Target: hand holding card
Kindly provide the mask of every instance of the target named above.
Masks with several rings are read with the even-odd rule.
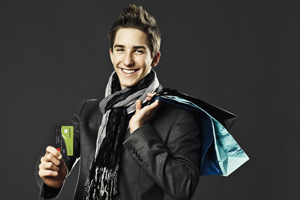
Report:
[[[73,140],[74,130],[73,126],[56,126],[55,129],[55,147],[49,146],[46,149],[46,154],[41,159],[41,163],[39,166],[39,175],[43,180],[48,187],[58,188],[62,185],[66,177],[67,173],[67,168],[61,156],[73,156]]]
[[[39,176],[42,178],[46,185],[50,187],[57,188],[61,187],[66,177],[67,173],[67,168],[62,157],[61,153],[55,148],[49,145],[46,149],[45,157],[44,155],[41,159],[41,163],[39,166]]]

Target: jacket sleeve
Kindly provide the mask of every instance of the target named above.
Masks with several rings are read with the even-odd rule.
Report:
[[[171,126],[170,132],[163,133],[165,125],[164,124],[159,126],[161,134],[167,134],[169,138],[165,141],[162,141],[161,137],[155,129],[151,122],[143,125],[135,131],[132,134],[124,143],[124,144],[131,152],[136,161],[142,166],[153,179],[156,184],[160,186],[163,190],[175,199],[191,199],[199,181],[199,168],[200,158],[199,154],[200,148],[200,130],[194,119],[194,117],[192,113],[186,110],[177,115]]]
[[[77,111],[72,117],[68,126],[74,126],[74,137],[73,156],[64,156],[63,154],[63,158],[67,167],[68,171],[67,177],[70,173],[71,173],[72,169],[75,165],[77,160],[79,159],[80,153],[80,134],[79,136],[80,130],[80,119],[79,121],[80,114],[84,106],[85,102],[84,100],[80,105],[78,110]],[[58,197],[63,185],[59,188],[58,189],[47,186],[43,181],[38,174],[39,170],[39,166],[41,157],[45,155],[41,155],[37,162],[35,169],[35,174],[36,180],[39,190],[39,198],[48,199],[54,199]]]

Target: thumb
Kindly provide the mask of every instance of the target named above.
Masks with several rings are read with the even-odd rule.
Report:
[[[142,104],[141,100],[138,99],[136,102],[136,112],[140,111],[142,108]]]

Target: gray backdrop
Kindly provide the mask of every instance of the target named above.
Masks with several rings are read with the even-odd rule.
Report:
[[[299,122],[299,88],[300,18],[298,1],[262,1],[258,0],[240,1],[120,1],[47,1],[43,0],[31,1],[2,1],[0,3],[0,31],[1,129],[1,180],[0,193],[1,199],[37,199],[38,192],[34,177],[34,166],[39,155],[44,152],[47,145],[53,145],[55,125],[67,123],[83,99],[94,98],[103,98],[106,84],[109,76],[113,70],[109,57],[108,29],[124,7],[131,3],[142,6],[157,19],[162,32],[161,61],[155,69],[163,86],[174,88],[212,103],[239,115],[239,119],[232,128],[231,133],[250,157],[250,161],[227,178],[219,176],[202,177],[193,199],[223,199],[240,200],[267,199],[290,200],[299,199],[299,130],[296,126]],[[77,175],[73,173],[69,177],[59,199],[71,199],[74,191]],[[77,166],[73,172],[78,171]]]

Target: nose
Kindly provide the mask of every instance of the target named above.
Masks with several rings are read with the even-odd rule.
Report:
[[[132,55],[130,52],[126,52],[128,53],[125,53],[123,60],[123,64],[126,66],[132,66],[134,63]]]

